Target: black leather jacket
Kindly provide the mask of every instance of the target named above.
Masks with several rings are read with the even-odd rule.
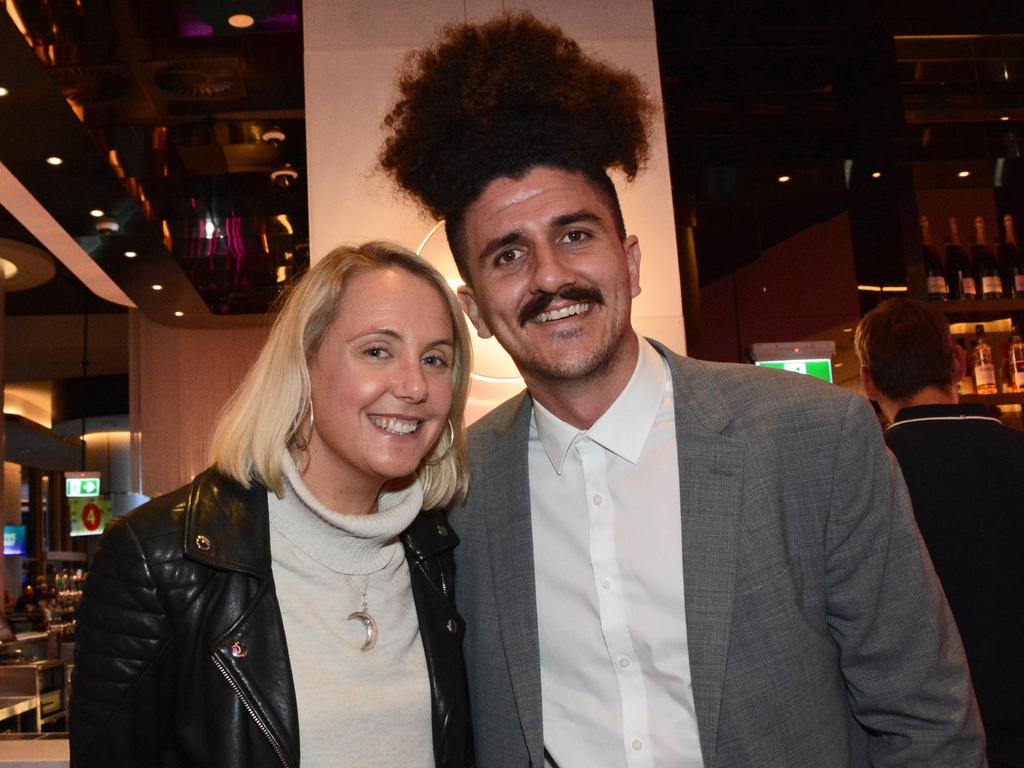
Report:
[[[187,486],[154,500],[113,523],[104,536],[87,578],[79,613],[69,724],[74,767],[205,766],[220,768],[299,767],[298,715],[286,640],[272,574],[266,488],[255,484],[249,490],[209,469]],[[453,605],[452,550],[459,541],[440,513],[423,512],[401,537],[406,551],[431,688],[435,765],[453,768],[472,765],[467,695],[462,649],[463,624]],[[339,742],[337,766],[345,765],[344,743]]]

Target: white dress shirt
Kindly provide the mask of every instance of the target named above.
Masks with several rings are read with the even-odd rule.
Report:
[[[649,343],[641,339],[637,367],[621,395],[588,431],[579,431],[535,402],[530,430],[529,467],[541,667],[544,746],[559,768],[603,766],[703,768],[692,691],[686,632],[681,545],[681,519],[672,386],[667,364]]]

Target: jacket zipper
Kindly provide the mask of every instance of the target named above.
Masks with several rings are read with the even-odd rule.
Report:
[[[276,754],[281,764],[285,768],[290,768],[288,763],[277,741],[269,729],[260,718],[243,693],[236,684],[224,666],[215,655],[210,655],[215,664],[227,682],[241,702],[257,726],[269,742]]]
[[[447,600],[448,596],[448,592],[447,583],[445,579],[443,568],[439,567],[439,574],[442,593]]]

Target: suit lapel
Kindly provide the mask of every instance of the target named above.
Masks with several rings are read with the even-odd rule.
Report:
[[[508,420],[496,426],[490,454],[486,462],[489,472],[486,478],[485,509],[497,613],[507,664],[523,732],[534,765],[543,765],[542,701],[529,483],[528,446],[532,402],[523,394],[517,408],[512,409]]]
[[[682,551],[688,648],[694,699],[705,767],[715,766],[715,750],[735,590],[738,538],[743,485],[745,444],[741,441],[721,434],[732,418],[719,399],[715,385],[703,368],[656,345],[669,361],[673,379],[682,523]]]

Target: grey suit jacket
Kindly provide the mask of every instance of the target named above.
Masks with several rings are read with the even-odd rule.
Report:
[[[705,768],[913,766],[971,768],[984,765],[984,740],[959,636],[914,523],[904,484],[867,402],[850,392],[793,374],[681,358],[658,346],[672,369],[679,469],[686,620],[693,691]],[[452,510],[452,522],[463,540],[456,553],[459,607],[467,623],[466,650],[478,766],[543,766],[544,754],[528,467],[528,443],[531,403],[525,392],[499,407],[471,428],[472,487],[466,503]]]

